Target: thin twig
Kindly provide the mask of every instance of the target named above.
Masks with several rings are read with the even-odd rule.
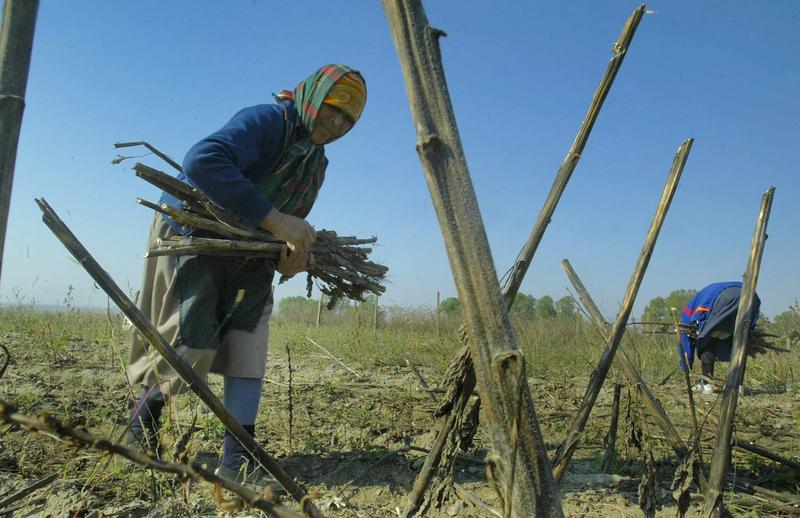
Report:
[[[5,360],[3,365],[0,369],[0,380],[3,376],[7,368],[11,361],[11,355],[9,350],[4,344],[0,343],[0,347],[3,351],[5,356]]]
[[[438,404],[437,398],[434,395],[426,381],[419,370],[415,365],[410,362],[408,358],[404,358],[405,363],[410,369],[418,380],[420,384],[423,388],[431,400]]]
[[[303,518],[303,516],[279,504],[274,503],[244,486],[216,475],[199,463],[184,464],[164,461],[150,455],[144,454],[107,439],[99,438],[87,432],[70,428],[51,415],[43,414],[38,419],[18,413],[15,405],[0,398],[0,421],[11,424],[17,424],[28,430],[52,434],[62,439],[70,447],[88,447],[123,457],[137,464],[159,471],[177,475],[181,481],[203,481],[221,486],[237,495],[250,505],[256,508],[279,517],[296,518]]]
[[[15,502],[24,498],[41,488],[46,486],[54,481],[58,478],[58,473],[54,473],[14,493],[0,501],[0,515],[7,513],[4,509]]]
[[[321,350],[329,357],[337,362],[347,370],[353,374],[360,379],[362,376],[345,364],[339,359],[335,357],[332,353],[316,342],[307,336],[305,338],[310,342]]]

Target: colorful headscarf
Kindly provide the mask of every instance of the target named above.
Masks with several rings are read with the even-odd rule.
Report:
[[[348,73],[340,78],[329,91],[323,102],[336,107],[346,114],[354,124],[358,120],[363,110],[366,99],[366,89],[363,80],[359,74],[355,73]]]
[[[354,82],[361,82],[364,101],[366,97],[366,88],[362,76],[356,71],[340,64],[332,64],[321,68],[296,86],[294,92],[283,90],[276,97],[280,99],[294,100],[298,118],[287,117],[286,138],[283,155],[272,173],[264,177],[256,186],[257,191],[272,203],[273,207],[282,212],[299,217],[305,217],[311,209],[323,182],[327,163],[323,146],[313,144],[310,139],[320,107],[335,85],[347,75],[347,86]],[[298,122],[303,126],[306,135],[297,140],[296,126]],[[363,110],[363,99],[360,106]]]

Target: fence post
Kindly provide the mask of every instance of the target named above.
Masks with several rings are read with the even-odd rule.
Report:
[[[379,296],[375,294],[375,300],[373,316],[373,330],[376,331],[377,329],[377,325],[379,309]]]
[[[322,306],[323,303],[324,293],[320,293],[317,310],[316,317],[316,327],[318,328],[320,325]]]

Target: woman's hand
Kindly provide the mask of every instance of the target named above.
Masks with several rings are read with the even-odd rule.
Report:
[[[313,227],[305,220],[297,217],[285,214],[273,208],[263,219],[259,225],[262,228],[270,232],[279,239],[286,241],[289,248],[293,253],[299,253],[308,252],[316,239],[316,233]]]
[[[307,269],[308,265],[313,263],[313,255],[309,252],[291,252],[288,246],[284,246],[281,251],[281,252],[278,264],[276,268],[278,272],[287,277],[290,277],[298,273]]]

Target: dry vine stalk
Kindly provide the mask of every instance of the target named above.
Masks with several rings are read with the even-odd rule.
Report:
[[[462,306],[466,329],[472,346],[476,378],[480,382],[486,418],[496,457],[503,463],[507,476],[499,481],[501,492],[509,497],[510,517],[563,517],[558,487],[554,483],[526,377],[522,376],[518,392],[510,393],[492,365],[505,355],[519,353],[507,312],[504,306],[488,242],[457,129],[441,59],[438,39],[445,33],[430,26],[419,0],[383,0],[382,4],[388,21],[407,87],[413,120],[417,133],[417,149],[440,224]]]
[[[476,383],[471,357],[472,353],[466,335],[462,330],[462,341],[465,345],[448,368],[446,385],[449,391],[436,413],[436,417],[445,416],[433,447],[414,483],[404,515],[409,516],[425,511],[432,500],[440,504],[452,489],[452,475],[459,443],[463,443],[456,430],[464,426],[464,415]],[[626,55],[646,7],[642,5],[635,9],[627,20],[619,37],[612,47],[614,55],[609,62],[606,70],[593,96],[587,113],[572,144],[560,166],[550,190],[527,241],[520,252],[503,289],[503,297],[506,309],[510,309],[525,275],[555,211],[557,205],[579,161],[600,111]],[[435,474],[438,481],[429,498],[424,502],[426,492]]]
[[[162,336],[140,310],[101,267],[77,238],[44,199],[35,199],[42,212],[42,220],[78,262],[117,306],[155,350],[160,354],[182,379],[190,390],[196,394],[236,438],[256,459],[288,492],[294,498],[303,505],[304,512],[313,518],[321,518],[322,515],[305,492],[277,463],[233,417],[219,399],[189,365]]]
[[[173,207],[166,204],[154,204],[139,198],[136,202],[170,218],[186,228],[192,227],[213,234],[214,238],[187,237],[175,236],[170,239],[159,241],[154,249],[148,251],[147,257],[163,255],[219,255],[264,258],[276,265],[285,242],[265,231],[251,228],[247,223],[216,205],[197,189],[163,172],[137,162],[133,168],[136,175],[158,188],[174,196],[182,202],[182,207]],[[367,260],[373,248],[363,245],[373,245],[378,237],[360,238],[353,236],[338,236],[335,231],[322,230],[317,233],[317,239],[312,248],[313,259],[307,271],[307,289],[309,298],[315,281],[320,291],[329,296],[328,308],[332,309],[342,297],[363,302],[366,291],[379,296],[386,290],[383,284],[388,271],[388,267]],[[180,166],[173,160],[146,142],[117,143],[115,147],[143,146],[180,171]],[[113,162],[119,163],[127,158],[121,156]]]
[[[180,481],[204,481],[220,486],[234,493],[250,505],[271,515],[281,518],[303,518],[307,515],[300,514],[272,501],[237,483],[217,476],[210,470],[196,462],[189,464],[163,461],[150,455],[144,454],[107,439],[99,438],[85,431],[74,429],[65,425],[53,416],[43,413],[38,419],[18,413],[16,405],[0,399],[0,422],[19,425],[27,430],[47,433],[55,435],[62,439],[67,446],[74,448],[86,447],[120,456],[138,464],[159,471],[176,475]]]
[[[726,381],[723,390],[722,403],[708,481],[708,489],[706,493],[702,513],[704,517],[719,517],[724,515],[723,494],[725,481],[730,463],[733,432],[733,422],[737,404],[738,390],[743,378],[748,334],[753,317],[751,310],[760,269],[764,246],[767,236],[766,230],[771,210],[775,187],[771,187],[763,194],[752,240],[742,287],[738,310],[736,314],[733,342],[733,352]]]

